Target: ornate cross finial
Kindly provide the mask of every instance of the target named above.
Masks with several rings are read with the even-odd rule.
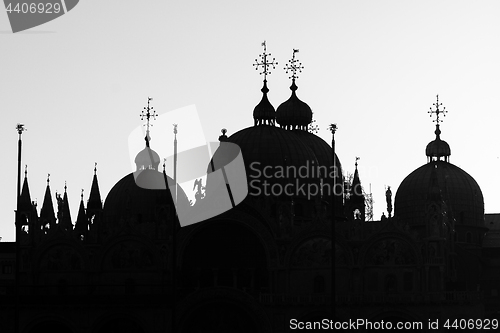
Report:
[[[27,178],[27,163],[25,166],[25,178]]]
[[[50,173],[48,173],[47,180],[47,185],[49,185],[50,179]]]
[[[288,78],[293,80],[293,81],[298,78],[298,77],[297,73],[301,73],[302,69],[304,69],[303,65],[297,60],[299,59],[295,59],[295,54],[299,52],[299,50],[297,49],[293,49],[293,52],[292,59],[289,60],[289,64],[287,64],[285,68],[284,68],[287,74],[291,71],[293,75]]]
[[[357,157],[356,155],[355,160],[355,164],[356,170],[358,165],[357,161],[360,160],[360,157]]]
[[[140,116],[142,121],[145,117],[147,120],[147,124],[144,125],[147,127],[147,135],[149,132],[149,127],[154,125],[150,124],[150,119],[152,116],[155,121],[157,115],[155,110],[153,110],[153,107],[150,107],[150,101],[153,99],[150,97],[148,97],[148,104],[146,108],[145,106],[143,111],[142,111]]]
[[[94,175],[96,175],[97,169],[97,162],[95,162],[94,173]]]
[[[65,180],[65,185],[64,188],[66,194],[67,191],[67,183]]]
[[[436,114],[436,119],[432,121],[434,122],[438,125],[440,125],[438,124],[444,120],[439,119],[440,114],[443,114],[444,117],[448,111],[445,110],[445,107],[443,107],[443,110],[440,110],[439,108],[442,104],[443,103],[439,103],[439,99],[437,94],[436,96],[437,100],[435,104],[434,102],[433,104],[436,108],[436,110],[432,110],[432,108],[431,107],[429,112],[431,118],[433,114]]]
[[[84,189],[81,189],[81,199],[83,202],[84,194]]]
[[[266,45],[266,41],[265,41],[261,44],[264,48],[264,52],[260,55],[261,61],[260,63],[256,58],[255,60],[255,64],[252,65],[256,67],[257,71],[261,65],[263,69],[264,70],[260,73],[260,75],[264,74],[264,81],[267,81],[267,75],[270,74],[270,70],[269,66],[272,66],[273,69],[275,69],[275,65],[278,65],[278,62],[275,62],[275,58],[273,57],[272,61],[269,62],[267,58],[269,56],[271,56],[271,53],[267,53]]]
[[[178,124],[173,124],[173,133],[176,135],[178,131],[177,132],[177,128]]]

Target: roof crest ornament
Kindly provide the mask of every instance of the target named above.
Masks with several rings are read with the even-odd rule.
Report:
[[[436,116],[436,119],[432,121],[435,122],[438,126],[440,122],[443,122],[443,120],[439,118],[441,113],[444,116],[442,117],[446,116],[446,113],[449,112],[445,110],[445,107],[441,110],[438,108],[443,105],[441,104],[443,103],[439,103],[439,98],[436,94],[437,102],[432,104],[436,107],[436,110],[432,110],[431,106],[429,111],[428,112],[432,118],[433,114],[437,115]]]
[[[285,69],[287,75],[290,71],[292,72],[292,76],[288,78],[293,80],[291,81],[295,81],[298,77],[297,73],[301,73],[304,68],[300,62],[296,59],[295,58],[295,54],[299,52],[299,49],[293,49],[293,52],[292,59],[290,59],[288,64],[286,64]]]
[[[149,142],[151,139],[149,133],[150,126],[154,126],[150,123],[150,119],[152,116],[155,121],[157,115],[155,110],[151,107],[150,106],[150,101],[153,99],[150,97],[148,97],[148,104],[146,108],[145,106],[143,111],[142,111],[140,116],[142,121],[145,117],[147,121],[147,123],[143,125],[146,126],[147,130],[146,131],[146,136],[145,138],[146,142],[146,146],[149,147]]]
[[[256,67],[255,69],[258,70],[261,65],[263,69],[264,70],[260,73],[260,75],[264,74],[264,82],[267,82],[267,75],[272,73],[269,71],[271,71],[270,66],[272,66],[272,69],[275,69],[275,66],[278,65],[278,62],[275,62],[275,58],[273,57],[272,61],[268,61],[268,57],[270,57],[272,53],[267,53],[266,42],[265,40],[261,45],[262,45],[264,49],[263,53],[259,55],[261,62],[258,61],[258,59],[255,59],[255,64],[252,65]]]

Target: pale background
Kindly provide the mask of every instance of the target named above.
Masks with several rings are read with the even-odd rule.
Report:
[[[98,177],[103,200],[118,180],[132,171],[128,137],[141,123],[139,116],[149,96],[154,97],[152,104],[159,114],[195,104],[206,140],[217,140],[221,128],[227,128],[230,135],[243,128],[253,125],[252,112],[261,97],[262,78],[251,65],[262,51],[261,42],[267,40],[268,49],[280,64],[269,77],[269,99],[276,108],[290,96],[290,82],[283,69],[294,48],[301,49],[297,56],[305,68],[297,81],[299,98],[309,104],[320,127],[319,135],[330,143],[329,123],[337,122],[336,148],[344,169],[353,173],[355,157],[360,155],[359,168],[362,184],[373,192],[376,220],[385,210],[385,185],[391,185],[394,193],[405,176],[426,162],[425,147],[434,137],[434,126],[427,112],[438,94],[449,112],[442,126],[442,137],[452,148],[451,161],[471,174],[482,188],[487,213],[500,212],[499,189],[500,150],[498,125],[500,108],[500,1],[164,1],[84,0],[62,17],[22,33],[11,34],[6,12],[0,9],[0,90],[2,171],[0,175],[0,235],[3,241],[13,241],[17,161],[17,142],[16,123],[23,122],[29,130],[23,134],[23,168],[27,163],[31,197],[42,206],[47,174],[51,174],[51,193],[63,192],[66,180],[73,223],[76,219],[82,187],[87,201],[92,179],[94,162],[98,162]],[[200,130],[180,123],[178,141],[186,142]],[[151,132],[153,149],[157,143],[153,127]]]

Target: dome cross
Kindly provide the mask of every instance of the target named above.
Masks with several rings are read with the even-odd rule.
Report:
[[[268,61],[268,57],[270,57],[272,53],[267,53],[266,42],[265,40],[261,45],[262,45],[264,49],[263,53],[259,55],[261,59],[260,63],[256,58],[255,60],[255,64],[252,65],[256,67],[255,69],[258,70],[261,65],[263,70],[260,74],[259,72],[260,75],[264,74],[264,81],[267,81],[267,75],[270,74],[270,66],[272,66],[272,69],[275,69],[275,65],[278,65],[278,62],[276,62],[274,56],[272,60],[273,61]]]
[[[154,125],[150,124],[150,120],[151,116],[155,121],[157,115],[155,110],[151,107],[150,106],[150,101],[153,99],[150,97],[148,97],[148,104],[140,114],[141,120],[145,120],[143,119],[146,118],[147,122],[144,126],[148,127],[147,128],[146,133],[146,140],[149,147],[149,144],[150,138],[149,133],[149,127]]]
[[[434,122],[438,125],[441,122],[443,122],[443,120],[439,118],[441,113],[444,116],[442,117],[446,116],[446,113],[449,112],[445,110],[445,106],[441,111],[439,108],[441,105],[442,107],[442,103],[439,103],[439,98],[436,94],[437,102],[432,104],[437,108],[434,110],[433,111],[431,107],[429,112],[428,113],[430,114],[430,117],[432,117],[434,113],[436,115],[436,119],[432,121]]]
[[[288,64],[284,68],[287,74],[292,71],[292,76],[288,77],[294,81],[298,78],[298,77],[297,73],[301,73],[304,68],[300,62],[296,59],[295,58],[295,54],[299,52],[299,49],[293,49],[293,52],[292,59],[290,59]]]

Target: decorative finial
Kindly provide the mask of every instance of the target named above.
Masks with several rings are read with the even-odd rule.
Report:
[[[302,69],[304,69],[304,68],[297,58],[296,60],[294,55],[300,51],[297,49],[293,49],[293,53],[292,58],[289,62],[284,68],[287,74],[288,74],[290,70],[293,74],[288,78],[290,79],[294,82],[298,77],[297,73],[301,73]]]
[[[165,173],[166,164],[166,160],[168,159],[164,158],[163,161],[163,173]]]
[[[48,173],[47,180],[47,185],[49,185],[50,179],[49,180],[50,176],[50,173]]]
[[[94,173],[94,175],[96,175],[97,169],[97,162],[95,162]]]
[[[153,99],[150,97],[148,97],[148,103],[147,107],[144,107],[144,111],[142,111],[140,116],[142,121],[145,117],[147,119],[147,123],[143,126],[147,126],[146,136],[145,138],[147,147],[149,147],[149,142],[151,139],[149,135],[149,127],[154,125],[150,124],[150,119],[152,116],[155,121],[157,115],[155,110],[153,110],[153,107],[150,107],[150,101]]]
[[[67,183],[65,180],[65,185],[64,188],[66,194],[67,191]]]
[[[228,130],[224,128],[222,129],[221,130],[222,135],[220,136],[219,137],[219,141],[223,142],[226,141],[227,141],[228,137],[226,135],[227,131]]]
[[[330,130],[332,134],[336,134],[335,133],[338,128],[336,124],[334,123],[333,123],[329,125],[328,129]]]
[[[267,80],[267,75],[270,74],[270,70],[269,66],[272,66],[274,70],[275,69],[275,65],[278,65],[278,62],[275,62],[275,58],[273,57],[272,61],[269,62],[267,59],[268,56],[271,56],[271,53],[267,53],[266,45],[266,41],[265,41],[260,45],[262,45],[264,49],[263,53],[260,55],[261,61],[259,63],[257,59],[255,59],[255,64],[252,65],[256,67],[257,71],[261,65],[263,69],[264,70],[260,73],[260,75],[264,74],[264,82],[268,81]]]
[[[359,157],[355,157],[355,168],[357,169],[358,164],[357,161],[361,158]]]
[[[439,102],[438,94],[437,96],[436,94],[437,102],[432,104],[436,107],[436,110],[432,110],[432,108],[431,107],[429,112],[431,118],[433,114],[436,114],[436,119],[432,121],[434,122],[438,125],[440,125],[438,124],[444,120],[439,119],[440,114],[443,114],[443,117],[447,115],[446,114],[448,111],[445,110],[445,108],[444,106],[442,111],[438,108],[443,104]]]
[[[84,190],[82,187],[81,192],[81,199],[83,202],[84,198]]]
[[[177,129],[178,124],[173,124],[173,129],[174,127],[173,132],[175,136],[178,132]]]
[[[25,166],[25,178],[27,178],[27,163]]]

